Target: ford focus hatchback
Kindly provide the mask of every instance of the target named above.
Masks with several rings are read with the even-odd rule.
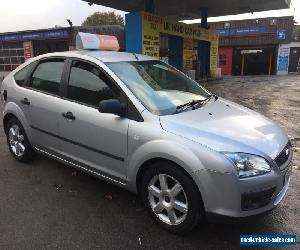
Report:
[[[140,195],[154,220],[164,228],[175,233],[186,232],[193,229],[206,215],[218,215],[235,218],[251,216],[271,210],[280,203],[287,191],[290,179],[292,160],[291,146],[284,130],[270,120],[253,111],[212,94],[195,82],[171,66],[154,58],[130,53],[95,51],[77,51],[48,54],[32,59],[12,72],[5,78],[1,87],[1,102],[3,110],[3,120],[8,146],[14,158],[25,163],[33,159],[35,153],[41,153],[65,164],[96,176]]]

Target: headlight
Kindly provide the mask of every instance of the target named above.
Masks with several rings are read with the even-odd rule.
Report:
[[[263,158],[259,156],[243,153],[233,153],[223,152],[227,158],[229,158],[234,164],[237,170],[239,178],[245,178],[254,176],[261,175],[271,172],[271,168],[267,161]]]

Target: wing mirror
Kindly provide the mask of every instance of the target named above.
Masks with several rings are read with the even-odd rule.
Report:
[[[99,112],[104,113],[113,114],[117,115],[121,117],[125,115],[126,109],[126,105],[120,102],[119,100],[115,99],[107,99],[109,100],[104,100],[99,103],[99,109],[98,107]]]

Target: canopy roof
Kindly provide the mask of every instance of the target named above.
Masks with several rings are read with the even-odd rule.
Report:
[[[163,16],[167,16],[179,20],[200,18],[200,10],[203,8],[207,8],[208,12],[208,16],[213,17],[219,16],[241,14],[246,13],[289,8],[291,0],[179,0],[154,0],[155,6],[155,14]],[[128,12],[139,11],[145,10],[145,0],[130,0],[126,1],[122,0],[82,0],[87,2],[105,6]]]

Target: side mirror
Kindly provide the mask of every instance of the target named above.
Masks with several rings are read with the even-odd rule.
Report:
[[[99,112],[104,113],[113,114],[117,115],[121,117],[124,116],[126,109],[126,108],[125,104],[121,104],[119,100],[115,99],[107,99],[109,100],[104,100],[99,103],[99,109],[98,107]]]

